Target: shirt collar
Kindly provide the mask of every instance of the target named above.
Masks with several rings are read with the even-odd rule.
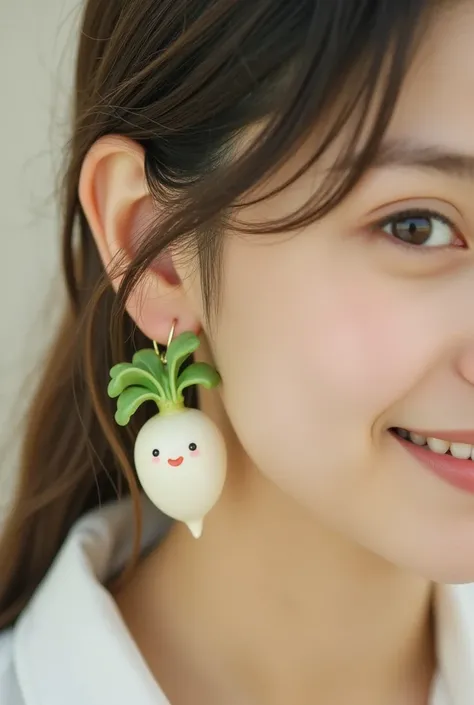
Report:
[[[14,633],[14,656],[21,688],[27,705],[102,705],[106,703],[152,705],[168,705],[168,701],[160,690],[125,625],[113,598],[101,584],[122,567],[132,552],[131,526],[133,521],[132,502],[126,500],[106,507],[80,520],[65,543],[49,573],[20,619]],[[143,553],[152,547],[166,531],[167,522],[149,502],[143,501]]]
[[[132,551],[131,527],[133,519],[133,509],[130,499],[103,508],[80,520],[65,543],[50,571],[17,624],[14,639],[15,662],[26,705],[102,705],[106,702],[122,705],[137,701],[141,705],[170,705],[160,690],[125,625],[114,601],[102,584],[125,564]],[[435,598],[437,645],[439,674],[431,705],[472,705],[474,692],[474,584],[437,587]],[[144,498],[142,552],[147,552],[166,532],[170,523]]]
[[[470,705],[474,700],[474,583],[461,585],[448,585],[438,586],[435,596],[435,604],[437,643],[437,652],[440,674],[440,679],[446,692],[446,701],[448,705]]]

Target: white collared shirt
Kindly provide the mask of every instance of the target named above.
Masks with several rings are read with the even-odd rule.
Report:
[[[130,501],[126,500],[98,510],[80,520],[73,529],[48,574],[14,628],[0,635],[0,705],[126,705],[169,705],[126,627],[112,597],[103,586],[104,582],[124,565],[131,552],[132,507]],[[437,587],[436,608],[439,671],[429,705],[474,705],[474,584],[459,586]],[[143,507],[144,516],[143,552],[152,547],[166,531],[167,521],[145,500]]]

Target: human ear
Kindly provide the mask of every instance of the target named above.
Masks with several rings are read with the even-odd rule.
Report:
[[[113,267],[118,257],[121,265],[118,274],[111,275],[111,283],[117,291],[124,276],[124,270],[132,262],[139,238],[147,225],[152,223],[157,211],[146,182],[144,150],[138,143],[121,136],[110,135],[101,138],[91,147],[82,166],[79,184],[79,199],[95,240],[101,258],[107,271],[113,273]],[[147,271],[146,276],[131,295],[127,303],[127,312],[146,336],[161,343],[166,343],[173,321],[177,320],[176,335],[184,331],[199,331],[200,323],[176,270],[170,252],[165,252]]]

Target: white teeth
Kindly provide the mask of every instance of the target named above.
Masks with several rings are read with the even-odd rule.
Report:
[[[447,441],[439,439],[428,437],[427,441],[429,448],[434,452],[440,454],[445,454],[450,447],[450,443]]]
[[[449,451],[453,457],[460,459],[470,459],[474,461],[474,445],[464,443],[454,442],[450,443],[449,441],[432,437],[427,438],[420,434],[414,432],[410,432],[404,429],[397,428],[397,434],[406,439],[410,439],[415,445],[423,446],[427,443],[430,450],[438,454],[445,454]]]
[[[423,436],[415,433],[410,432],[409,436],[411,441],[416,444],[422,446],[426,444],[426,437]]]
[[[471,453],[473,448],[470,444],[460,443],[451,443],[450,446],[450,451],[453,456],[460,459],[467,459],[471,457]]]

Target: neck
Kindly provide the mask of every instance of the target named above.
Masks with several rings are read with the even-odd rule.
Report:
[[[305,705],[316,702],[335,704],[410,703],[425,704],[433,667],[432,638],[430,631],[430,584],[398,569],[319,525],[260,476],[256,469],[241,470],[232,473],[223,498],[206,521],[203,537],[196,542],[185,528],[178,524],[159,548],[146,559],[127,588],[116,599],[153,672],[173,703],[244,703],[264,705]]]

